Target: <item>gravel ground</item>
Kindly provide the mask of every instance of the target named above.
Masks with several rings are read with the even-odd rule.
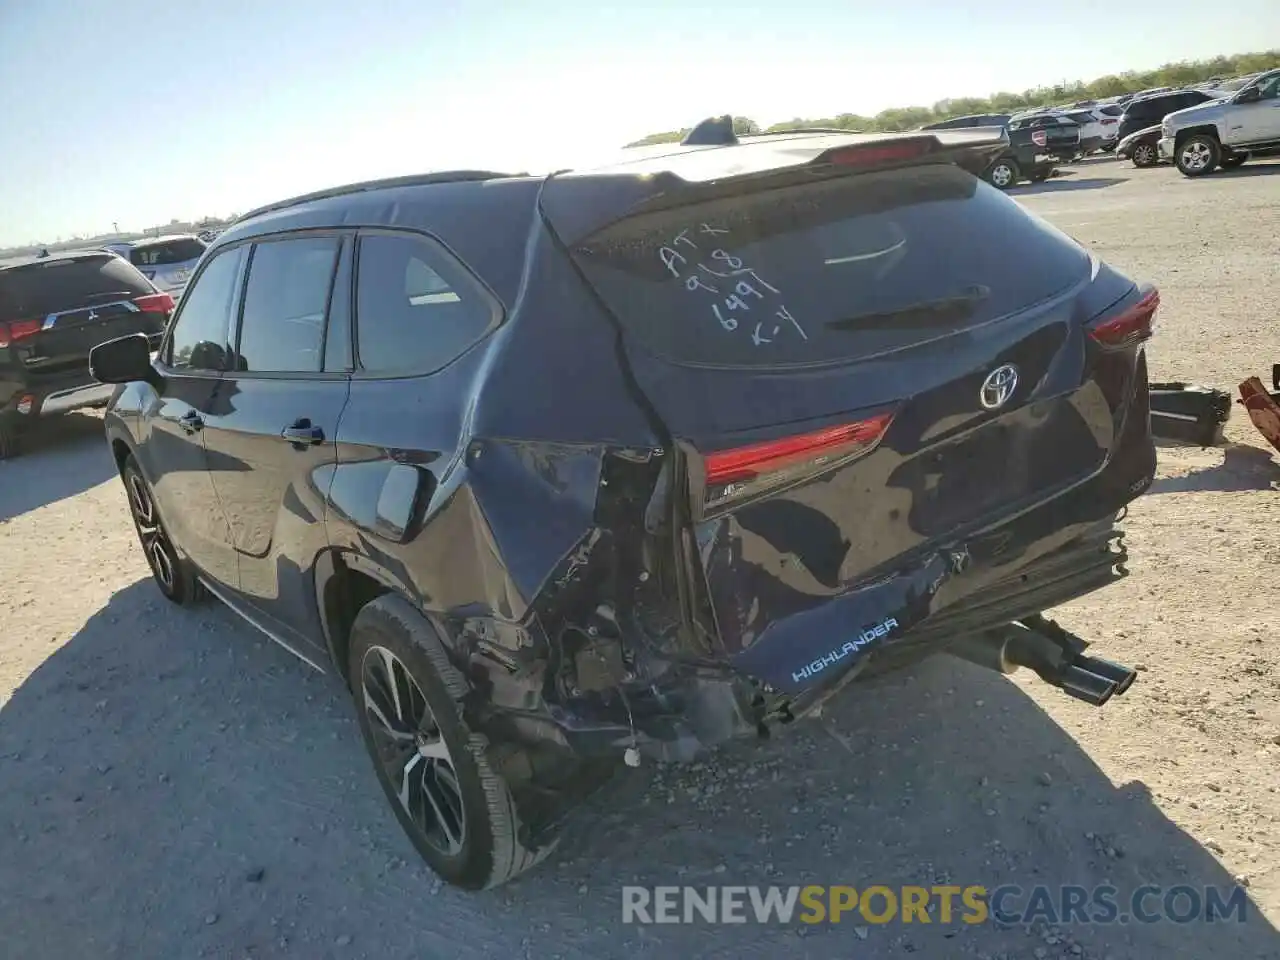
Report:
[[[468,896],[440,886],[419,864],[378,792],[343,693],[215,605],[190,612],[170,607],[151,586],[94,416],[68,416],[28,455],[0,466],[0,958],[423,958],[624,956],[1030,958],[1280,957],[1280,619],[1269,593],[1280,561],[1280,467],[1237,409],[1225,449],[1162,449],[1158,483],[1130,512],[1131,578],[1057,613],[1065,624],[1097,642],[1100,654],[1138,665],[1144,674],[1128,696],[1096,711],[1022,677],[1012,682],[945,657],[861,689],[784,739],[730,748],[691,768],[631,770],[584,812],[578,828],[542,868],[497,892]],[[1200,181],[1107,160],[1078,165],[1067,177],[1018,192],[1026,204],[1133,275],[1155,281],[1165,295],[1151,373],[1229,387],[1280,360],[1274,312],[1280,288],[1280,164],[1254,164]],[[1100,884],[1232,884],[1250,885],[1246,923],[1001,928],[996,925],[623,926],[621,884]]]

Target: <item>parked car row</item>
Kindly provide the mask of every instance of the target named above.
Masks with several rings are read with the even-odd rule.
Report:
[[[1280,69],[1254,75],[1233,91],[1190,88],[1138,98],[1128,104],[1121,122],[1117,156],[1131,160],[1136,167],[1149,167],[1161,162],[1172,162],[1186,177],[1204,176],[1218,168],[1229,169],[1241,165],[1252,156],[1280,155]]]
[[[1186,176],[1202,176],[1218,168],[1238,167],[1250,157],[1280,153],[1280,69],[1245,77],[1183,89],[1155,88],[1105,101],[1087,101],[1013,114],[978,114],[953,118],[921,127],[929,131],[1002,126],[1009,136],[1010,148],[993,162],[985,177],[995,186],[1005,190],[1025,180],[1036,182],[1051,176],[1055,164],[1066,163],[1099,150],[1109,151],[1141,168],[1172,161]]]
[[[994,159],[984,174],[985,179],[1000,189],[1008,189],[1025,180],[1039,182],[1051,177],[1057,164],[1069,162],[1081,154],[1082,126],[1065,114],[1050,110],[1011,115],[1003,114],[983,114],[958,117],[923,126],[921,130],[932,131],[1002,127],[1010,140],[1008,148]]]

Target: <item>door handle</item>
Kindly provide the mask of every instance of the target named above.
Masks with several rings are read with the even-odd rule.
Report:
[[[312,445],[317,445],[324,442],[324,433],[321,427],[312,425],[309,419],[301,418],[283,430],[281,436],[295,446]]]
[[[190,410],[179,418],[178,422],[182,429],[188,434],[193,434],[201,430],[204,424],[202,417],[194,410]]]

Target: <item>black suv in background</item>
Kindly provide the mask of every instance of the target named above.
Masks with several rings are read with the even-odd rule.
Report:
[[[1010,189],[1023,180],[1039,182],[1051,177],[1057,163],[1070,161],[1078,151],[1080,140],[1078,124],[1064,117],[1052,114],[1011,116],[1006,114],[985,114],[958,117],[923,126],[924,131],[969,129],[983,127],[1003,127],[1009,140],[1008,148],[996,155],[982,176],[1001,190]]]
[[[105,415],[107,436],[154,579],[166,598],[187,604],[208,591],[281,645],[348,684],[373,766],[396,816],[425,859],[449,882],[473,889],[505,881],[547,854],[568,809],[620,763],[687,759],[729,737],[762,735],[812,711],[851,682],[947,650],[1006,673],[1019,665],[1094,706],[1129,688],[1134,671],[1084,654],[1085,643],[1039,614],[1124,576],[1119,513],[1153,480],[1145,353],[1158,298],[977,178],[1007,144],[998,129],[881,136],[799,132],[708,146],[638,148],[616,166],[537,177],[460,172],[360,184],[286,201],[247,215],[219,236],[201,262],[153,362],[145,337],[123,337],[93,350],[94,374],[121,387]]]
[[[19,438],[39,417],[84,407],[106,405],[112,389],[94,380],[89,371],[89,352],[98,343],[127,334],[141,333],[157,344],[174,304],[170,295],[161,292],[129,262],[108,251],[82,251],[0,262],[0,459],[13,454]]]
[[[1118,142],[1132,134],[1150,127],[1159,125],[1167,114],[1203,103],[1217,98],[1201,90],[1187,89],[1138,97],[1128,102],[1120,119]]]

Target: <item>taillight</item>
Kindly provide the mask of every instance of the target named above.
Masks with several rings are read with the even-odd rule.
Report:
[[[12,343],[39,333],[43,325],[41,319],[21,320],[6,323],[0,323],[0,348],[6,348]]]
[[[1118,124],[1119,121],[1113,118],[1106,118],[1101,120],[1102,125],[1106,126]]]
[[[1047,133],[1043,129],[1032,131],[1031,139],[1034,145],[1042,147],[1047,146]]]
[[[1149,339],[1153,332],[1154,317],[1160,302],[1158,289],[1151,289],[1138,303],[1117,315],[1103,321],[1090,329],[1089,334],[1097,343],[1109,348],[1119,348],[1129,346]]]
[[[742,500],[845,461],[867,454],[879,443],[893,419],[893,413],[884,413],[865,419],[804,434],[708,453],[704,458],[706,488],[703,502],[707,508],[715,507],[732,500]]]
[[[868,166],[914,159],[930,152],[937,142],[934,138],[929,137],[835,148],[818,157],[819,161],[844,166]]]
[[[161,292],[134,298],[133,302],[142,312],[170,312],[174,309],[175,303],[173,298],[169,293]]]

